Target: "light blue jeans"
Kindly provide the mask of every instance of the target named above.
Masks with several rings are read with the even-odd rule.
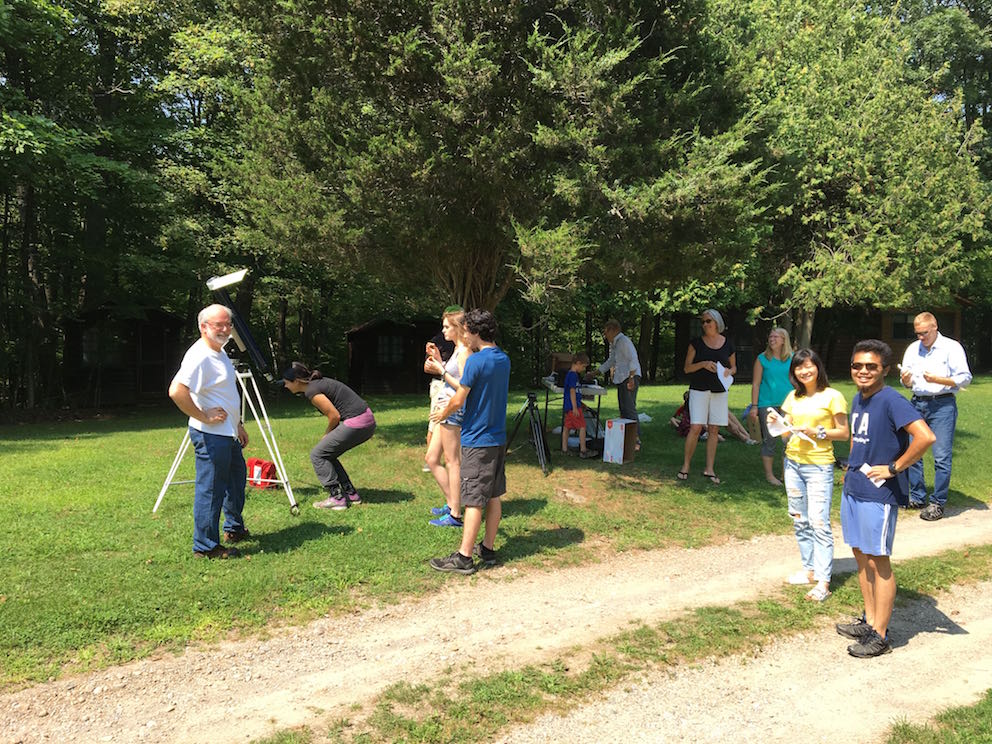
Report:
[[[800,464],[786,457],[784,471],[789,513],[794,521],[794,527],[803,567],[814,574],[814,580],[829,582],[831,578],[833,554],[833,539],[830,521],[830,515],[833,484],[833,465]]]

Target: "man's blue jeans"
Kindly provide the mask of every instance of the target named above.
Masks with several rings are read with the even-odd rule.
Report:
[[[934,488],[930,503],[935,503],[943,507],[947,501],[951,474],[953,441],[957,415],[956,396],[951,395],[943,397],[928,399],[914,397],[911,402],[934,433],[936,440],[931,449],[935,464],[935,473]],[[924,504],[928,501],[922,459],[908,468],[908,476],[910,487],[910,502],[914,504]]]
[[[638,427],[638,436],[637,440],[640,444],[639,429],[639,421],[636,401],[639,388],[640,376],[635,376],[633,390],[628,389],[626,380],[617,384],[618,402],[620,417],[630,419],[636,422]]]
[[[208,552],[220,544],[219,521],[222,506],[225,514],[224,531],[239,532],[245,529],[242,516],[245,499],[246,467],[241,445],[236,438],[202,432],[190,426],[189,434],[196,456],[196,475],[194,501],[194,530],[193,551]]]
[[[794,521],[794,527],[803,567],[814,574],[815,581],[829,582],[831,578],[834,547],[830,518],[833,483],[833,464],[801,464],[785,457],[784,477],[788,500],[788,510]]]

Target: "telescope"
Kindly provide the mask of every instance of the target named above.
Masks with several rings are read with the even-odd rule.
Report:
[[[248,272],[248,268],[240,270],[223,276],[214,276],[207,280],[206,285],[212,293],[216,303],[224,305],[230,310],[232,322],[232,338],[241,353],[247,353],[252,365],[262,374],[270,384],[274,381],[272,373],[250,331],[247,324],[236,309],[227,288],[241,282]]]

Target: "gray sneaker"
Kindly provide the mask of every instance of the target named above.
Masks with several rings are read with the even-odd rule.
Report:
[[[938,521],[943,517],[944,511],[943,507],[940,505],[935,503],[931,503],[920,511],[920,518],[926,521]]]
[[[836,630],[840,635],[853,640],[859,641],[871,633],[874,632],[872,626],[865,621],[864,616],[862,616],[849,623],[840,623],[835,625]]]
[[[432,558],[429,563],[432,569],[442,572],[453,572],[467,575],[475,573],[476,569],[473,559],[462,555],[458,550],[448,556],[440,558]]]
[[[312,503],[314,507],[319,509],[342,510],[346,510],[348,507],[348,499],[344,495],[330,496],[322,501]]]
[[[870,658],[886,654],[891,652],[891,646],[886,638],[882,638],[873,628],[870,633],[859,642],[848,646],[848,653],[853,656],[859,658]]]

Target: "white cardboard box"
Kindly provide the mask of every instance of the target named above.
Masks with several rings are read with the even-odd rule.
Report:
[[[637,438],[638,424],[634,420],[621,418],[607,420],[604,445],[603,458],[604,462],[620,464],[632,461],[635,455]]]

